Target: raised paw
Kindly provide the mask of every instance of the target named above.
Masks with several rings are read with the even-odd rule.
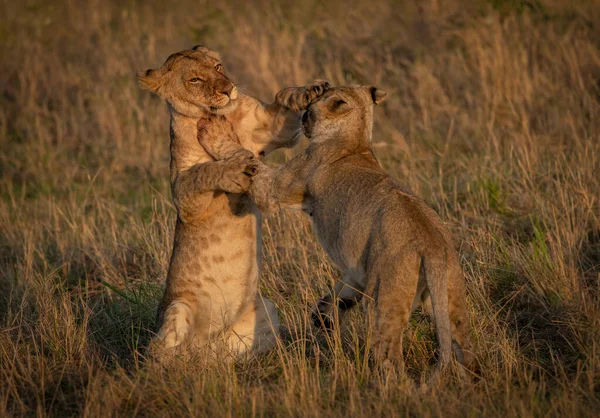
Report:
[[[301,87],[286,88],[282,90],[277,94],[276,99],[278,103],[290,109],[295,112],[305,111],[313,102],[321,97],[331,87],[330,83],[324,80],[315,80],[314,82],[308,85]]]
[[[244,174],[250,177],[254,177],[260,172],[260,167],[264,165],[255,156],[252,152],[243,148],[240,148],[234,152],[231,158],[227,159],[227,163],[233,166],[239,165],[243,167]]]
[[[269,215],[277,212],[281,208],[275,196],[273,180],[273,170],[259,161],[258,174],[252,178],[252,185],[249,191],[249,194],[252,199],[261,212],[265,215]]]
[[[207,117],[198,120],[197,123],[198,135],[198,139],[205,135],[208,129],[211,124],[211,119]]]
[[[248,158],[253,156],[252,152],[244,149],[239,142],[239,140],[233,129],[233,126],[222,115],[209,118],[203,118],[197,121],[197,139],[200,144],[208,154],[216,160],[223,160],[230,159],[235,157],[239,159]]]
[[[252,151],[240,147],[240,148],[232,152],[232,154],[227,160],[228,162],[233,163],[246,163],[254,166],[258,166],[258,161]]]
[[[225,138],[230,138],[235,139],[235,133],[232,124],[226,120],[224,116],[219,115],[215,116],[202,118],[197,121],[198,139],[201,143],[204,141],[213,139],[216,140],[221,140]]]
[[[305,87],[309,93],[309,104],[315,100],[321,97],[325,92],[331,88],[331,86],[329,82],[325,80],[316,80],[310,84]]]
[[[228,193],[240,194],[248,191],[252,183],[252,178],[258,171],[258,166],[257,161],[253,155],[252,159],[246,159],[241,161],[231,160],[224,161],[224,166],[221,179],[218,184],[219,189]]]

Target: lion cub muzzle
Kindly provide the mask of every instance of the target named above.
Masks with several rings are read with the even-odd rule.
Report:
[[[236,86],[228,79],[223,77],[222,79],[216,81],[214,87],[215,105],[211,106],[216,109],[223,108],[231,104],[236,100],[238,96],[238,92]]]
[[[233,83],[229,79],[223,78],[216,82],[214,87],[216,94],[223,95],[232,100],[235,100],[237,97],[237,89]]]

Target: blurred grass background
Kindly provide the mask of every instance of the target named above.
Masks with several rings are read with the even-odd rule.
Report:
[[[0,17],[0,416],[186,416],[596,416],[600,410],[600,5],[597,0],[362,1],[246,2],[177,1],[1,1]],[[426,393],[417,392],[412,381],[435,365],[434,327],[418,313],[405,337],[408,377],[384,379],[372,370],[364,347],[369,335],[359,311],[353,312],[339,332],[327,337],[310,327],[309,308],[339,274],[315,241],[306,218],[290,212],[266,220],[262,292],[275,301],[286,329],[278,348],[263,358],[205,368],[190,360],[164,370],[143,357],[168,264],[175,216],[168,185],[168,116],[165,103],[136,87],[135,72],[161,65],[169,54],[200,43],[221,52],[229,75],[247,92],[269,102],[280,87],[303,84],[322,77],[336,84],[374,84],[389,91],[387,102],[376,108],[374,147],[384,167],[432,205],[452,229],[467,277],[473,336],[483,374],[474,382],[446,380]],[[273,165],[285,160],[291,153],[282,151],[269,159]]]

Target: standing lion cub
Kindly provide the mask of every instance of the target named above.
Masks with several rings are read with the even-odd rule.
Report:
[[[440,350],[440,364],[444,365],[451,360],[452,339],[456,342],[457,356],[468,367],[473,361],[464,277],[449,232],[435,211],[385,173],[374,156],[371,148],[373,105],[384,100],[385,92],[374,87],[353,86],[330,89],[308,108],[302,119],[304,134],[312,140],[307,149],[275,172],[271,191],[282,206],[299,206],[312,217],[314,232],[329,255],[343,270],[344,276],[329,294],[319,300],[314,312],[316,323],[328,325],[333,309],[346,310],[361,300],[374,323],[373,352],[382,365],[390,362],[403,367],[402,343],[403,333],[413,310],[430,295]]]
[[[280,147],[294,146],[300,126],[300,111],[306,108],[312,100],[322,94],[327,83],[319,81],[304,87],[282,89],[272,104],[265,104],[252,97],[240,93],[226,74],[218,53],[202,46],[197,47],[172,54],[160,68],[146,71],[138,75],[140,86],[151,91],[167,101],[171,117],[170,127],[171,147],[171,189],[177,213],[173,247],[164,294],[157,313],[158,335],[154,344],[160,352],[186,352],[188,348],[224,347],[235,356],[247,352],[261,353],[273,347],[279,324],[275,305],[258,293],[261,262],[260,212],[246,193],[261,166],[254,156],[264,155]],[[225,161],[215,161],[197,140],[197,121],[204,118],[220,120],[233,130],[237,141],[236,153]]]

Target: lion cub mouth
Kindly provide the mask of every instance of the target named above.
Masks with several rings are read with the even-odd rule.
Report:
[[[234,99],[230,97],[228,101],[224,104],[222,105],[211,105],[209,109],[210,109],[210,112],[217,114],[226,114],[232,111],[236,108],[237,104],[237,100]]]
[[[303,114],[302,119],[302,130],[304,135],[308,138],[312,137],[311,136],[312,125],[311,121],[312,121],[311,115],[309,115],[310,110],[308,110]]]
[[[214,104],[210,106],[210,111],[218,114],[222,114],[223,112],[227,112],[234,109],[236,105],[236,101],[238,97],[238,90],[236,86],[233,86],[230,92],[221,95],[227,98],[227,101],[223,105],[219,104]]]

